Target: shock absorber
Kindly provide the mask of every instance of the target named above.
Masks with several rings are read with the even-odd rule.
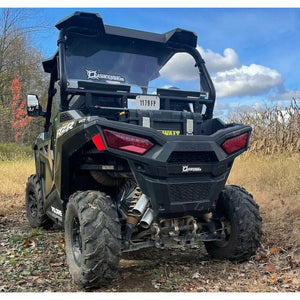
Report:
[[[133,196],[130,200],[129,198],[129,205],[127,213],[127,217],[126,226],[124,232],[124,247],[126,250],[129,246],[129,242],[131,238],[133,228],[137,225],[139,218],[137,215],[133,214],[134,209],[136,206],[142,194],[141,190],[137,185],[134,191]]]
[[[207,223],[210,235],[212,235],[214,237],[217,235],[216,228],[215,224],[212,218],[212,213],[210,212],[203,215],[204,220],[207,222]]]

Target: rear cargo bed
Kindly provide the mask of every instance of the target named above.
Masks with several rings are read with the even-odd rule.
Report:
[[[124,111],[120,113],[118,117],[118,121],[141,126],[152,128],[157,130],[166,135],[210,135],[221,129],[228,127],[230,125],[226,125],[219,119],[214,119],[204,120],[202,115],[199,113],[186,112],[165,110],[153,111],[149,110],[145,110],[129,109],[128,111]]]

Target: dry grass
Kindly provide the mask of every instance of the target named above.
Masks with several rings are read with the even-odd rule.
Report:
[[[269,240],[275,246],[284,242],[285,246],[293,245],[296,249],[300,247],[300,236],[299,232],[300,224],[300,153],[290,154],[263,155],[251,153],[247,153],[235,160],[233,168],[228,181],[229,184],[235,184],[243,186],[254,195],[255,201],[259,204],[264,223],[265,238]],[[31,160],[24,160],[20,161],[10,161],[0,162],[0,214],[5,215],[24,207],[24,193],[26,181],[29,175],[34,173],[34,162]],[[285,237],[283,242],[282,238],[283,234]]]
[[[236,160],[228,181],[229,184],[235,184],[243,186],[252,193],[256,201],[259,205],[263,220],[264,240],[268,242],[268,247],[292,247],[298,251],[300,247],[300,186],[300,153],[289,154],[285,153],[269,155],[247,153]]]
[[[25,185],[28,177],[34,173],[34,163],[32,159],[31,160],[27,160],[13,161],[0,161],[0,215],[4,215],[19,209],[24,206],[25,201],[24,198]]]
[[[28,160],[32,159],[33,151],[31,147],[23,145],[19,145],[14,143],[0,143],[0,161],[13,161]]]
[[[300,192],[300,187],[299,183],[300,177],[300,153],[296,153],[292,154],[284,153],[269,155],[256,154],[247,152],[236,159],[229,178],[229,183],[243,185],[254,193],[263,191],[271,193],[281,194],[283,196],[295,195]]]
[[[249,151],[237,159],[235,163],[228,182],[243,186],[252,193],[260,206],[264,224],[265,237],[275,245],[294,246],[298,251],[300,247],[300,237],[299,233],[300,223],[300,111],[300,99],[293,98],[288,107],[283,108],[276,105],[272,107],[266,107],[261,110],[241,111],[233,114],[230,121],[250,125],[253,129],[250,140],[250,147]]]
[[[300,223],[300,189],[299,185],[300,167],[300,154],[281,154],[265,156],[251,153],[246,153],[235,161],[228,183],[241,185],[247,188],[254,196],[259,205],[263,221],[263,229],[264,233],[261,246],[255,257],[248,262],[236,265],[228,261],[208,260],[203,249],[183,252],[152,249],[146,249],[123,256],[121,263],[121,269],[114,283],[109,289],[100,291],[137,292],[155,291],[206,292],[285,292],[300,291],[299,287],[300,249],[299,233]],[[0,291],[83,291],[71,283],[63,249],[63,233],[59,231],[30,231],[24,208],[24,190],[27,177],[34,172],[34,165],[32,160],[0,162],[0,215],[5,213],[6,217],[0,217],[0,231],[3,248],[0,244],[0,266],[3,271],[0,275]],[[199,251],[203,254],[199,258]]]

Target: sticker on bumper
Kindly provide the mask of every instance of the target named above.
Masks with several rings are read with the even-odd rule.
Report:
[[[171,136],[174,135],[180,135],[180,131],[178,130],[157,130],[160,132],[165,135]]]

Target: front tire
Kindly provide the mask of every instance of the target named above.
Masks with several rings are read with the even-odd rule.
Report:
[[[96,288],[105,285],[110,284],[114,278],[119,268],[119,263],[121,252],[121,229],[115,205],[109,196],[97,191],[86,191],[82,192],[77,192],[72,195],[69,200],[65,217],[65,247],[70,273],[75,283],[84,288]]]
[[[39,228],[48,229],[52,227],[54,223],[44,212],[43,205],[43,200],[42,187],[38,176],[35,174],[29,177],[27,182],[25,196],[27,218],[32,228]]]
[[[206,242],[205,245],[207,251],[213,258],[222,259],[226,259],[237,262],[242,262],[247,260],[256,253],[257,249],[259,246],[262,233],[262,220],[259,213],[259,207],[254,201],[252,195],[247,192],[244,188],[233,185],[229,185],[224,188],[217,203],[216,211],[214,217],[221,219],[225,225],[226,228],[225,233],[226,236],[224,241]]]

